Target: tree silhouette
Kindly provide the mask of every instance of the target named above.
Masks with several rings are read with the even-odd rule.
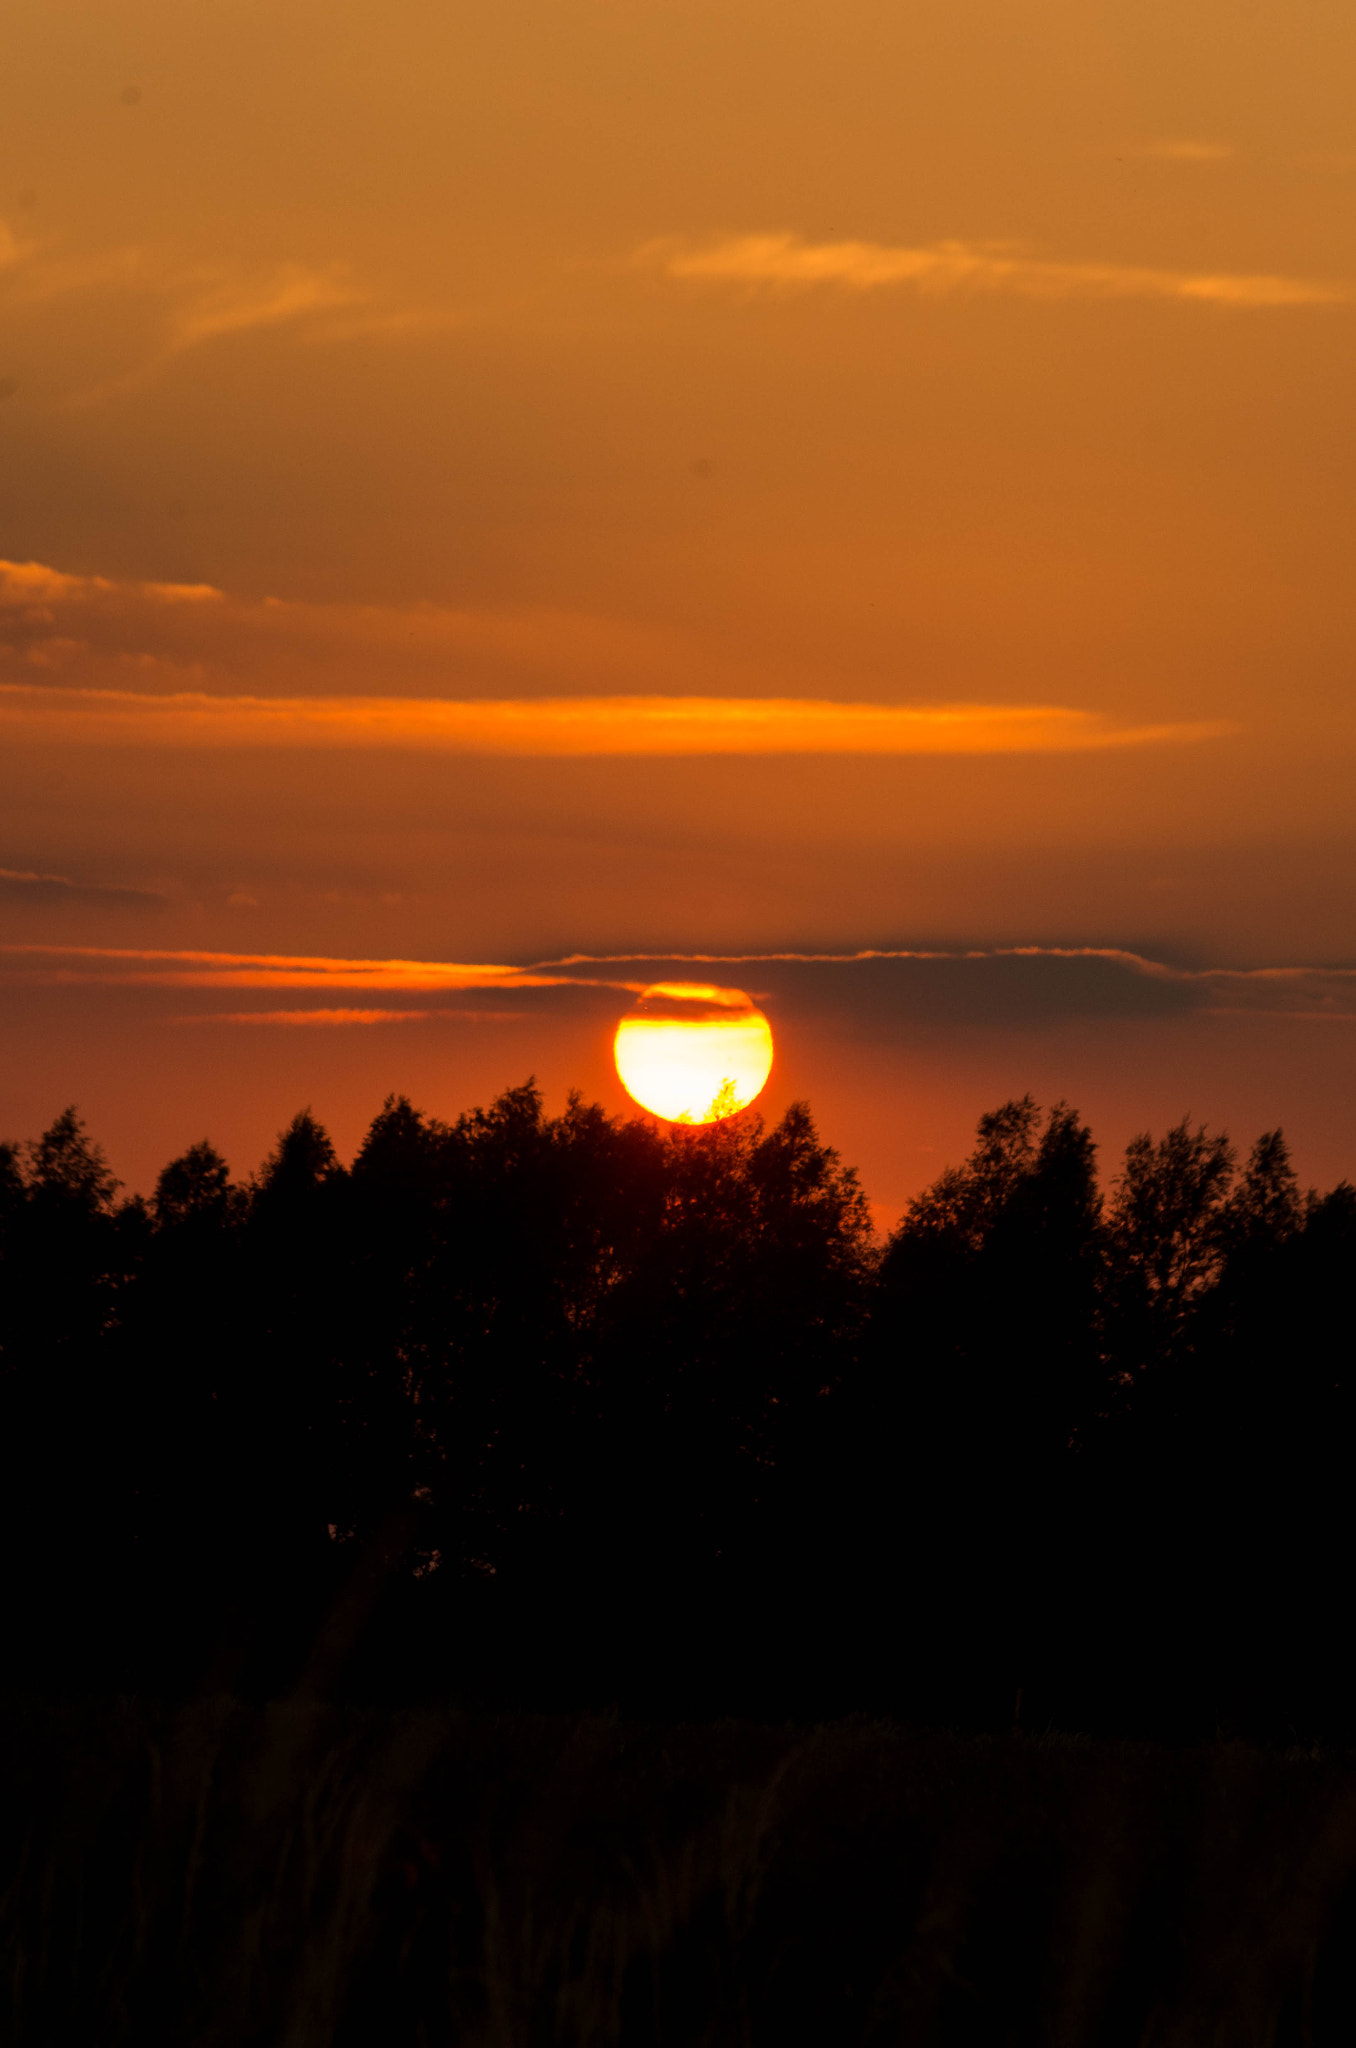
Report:
[[[1132,1138],[1115,1185],[1110,1227],[1118,1285],[1118,1311],[1129,1327],[1127,1368],[1167,1355],[1181,1339],[1192,1307],[1219,1275],[1227,1244],[1228,1197],[1235,1170],[1235,1155],[1226,1137],[1196,1128],[1185,1117],[1156,1144],[1148,1133]]]
[[[188,1225],[220,1226],[226,1219],[231,1193],[228,1163],[205,1141],[194,1145],[163,1169],[158,1178],[151,1209],[158,1230],[176,1230]]]
[[[1091,1133],[1072,1108],[1016,1098],[980,1118],[973,1153],[915,1198],[883,1248],[873,1238],[862,1190],[799,1103],[770,1128],[751,1110],[699,1127],[616,1120],[574,1094],[554,1117],[531,1080],[449,1123],[389,1096],[346,1171],[310,1110],[291,1120],[255,1177],[239,1183],[205,1139],[164,1167],[149,1205],[127,1198],[73,1109],[30,1145],[0,1144],[0,1551],[16,1644],[108,1683],[296,1683],[326,1612],[367,1687],[444,1685],[468,1660],[511,1694],[535,1655],[558,1687],[637,1686],[662,1669],[718,1699],[883,1704],[958,1716],[1040,1674],[1087,1718],[1136,1715],[1151,1680],[1217,1714],[1221,1686],[1263,1720],[1306,1694],[1340,1717],[1340,1680],[1322,1661],[1354,1558],[1347,1469],[1356,1437],[1350,1301],[1356,1265],[1356,1188],[1302,1195],[1280,1132],[1263,1133],[1240,1171],[1227,1138],[1189,1123],[1133,1139],[1104,1201]]]
[[[1103,1388],[1098,1325],[1105,1250],[1092,1135],[1065,1104],[1057,1104],[1044,1119],[1029,1095],[980,1118],[975,1151],[962,1167],[949,1169],[911,1204],[886,1250],[881,1276],[880,1335],[926,1362],[921,1390],[928,1436],[945,1438],[966,1462],[1028,1457],[1038,1444],[1065,1445],[1096,1406]]]
[[[36,1206],[49,1209],[60,1208],[70,1217],[93,1218],[110,1213],[119,1183],[109,1169],[101,1147],[89,1140],[82,1120],[73,1105],[62,1112],[43,1136],[25,1147],[29,1197]]]

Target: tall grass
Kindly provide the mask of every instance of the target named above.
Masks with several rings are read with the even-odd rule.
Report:
[[[1356,1763],[1224,1744],[1185,1752],[1041,1737],[965,1738],[856,1721],[811,1730],[733,1723],[660,1728],[611,1720],[364,1710],[297,1701],[252,1707],[224,1697],[169,1710],[142,1702],[10,1703],[3,1709],[4,2039],[15,2047],[424,2048],[760,2048],[1031,2043],[1057,2048],[1304,2048],[1356,2040]]]

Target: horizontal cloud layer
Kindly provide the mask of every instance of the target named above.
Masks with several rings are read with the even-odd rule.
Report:
[[[537,698],[520,700],[353,697],[262,697],[44,689],[0,684],[0,731],[25,742],[184,747],[388,748],[532,756],[767,754],[965,754],[1073,752],[1215,738],[1236,729],[1219,721],[1122,725],[1096,713],[1061,706],[960,704],[926,705],[852,703],[786,698],[650,697]]]
[[[1062,1016],[1148,1017],[1189,1012],[1283,1016],[1303,1021],[1356,1021],[1356,967],[1185,968],[1116,947],[1030,946],[969,949],[871,949],[848,953],[574,955],[537,964],[535,971],[629,973],[653,978],[697,970],[736,973],[760,1000],[885,1028],[903,1020],[1004,1026],[1046,1022]]]
[[[1356,967],[1183,968],[1115,947],[1019,947],[953,950],[899,949],[836,953],[574,955],[524,965],[369,959],[160,949],[69,947],[49,945],[0,945],[0,977],[30,985],[307,992],[323,999],[317,1007],[202,1013],[175,1021],[342,1025],[429,1019],[504,1022],[528,1012],[466,1005],[466,998],[511,996],[526,1006],[584,1000],[613,1015],[623,1000],[665,978],[740,979],[775,1018],[811,1015],[876,1032],[914,1025],[1033,1026],[1067,1017],[1153,1018],[1194,1013],[1282,1016],[1301,1021],[1356,1023]],[[418,1010],[371,1005],[335,1006],[332,998],[339,993],[418,994],[423,1000]],[[455,999],[429,1008],[429,997]]]
[[[780,286],[836,286],[857,291],[906,286],[933,297],[1000,293],[1035,299],[1153,299],[1208,303],[1233,309],[1348,304],[1356,298],[1353,285],[1266,274],[1192,273],[1104,261],[1071,261],[1035,257],[1009,245],[948,240],[916,247],[852,240],[812,243],[788,232],[727,237],[700,244],[652,243],[641,250],[640,259],[679,279]]]
[[[759,752],[948,753],[1067,751],[1207,738],[1234,729],[1218,722],[1135,723],[1050,703],[879,703],[877,671],[862,686],[842,667],[741,659],[684,633],[558,610],[461,610],[442,605],[323,604],[234,596],[208,583],[175,583],[71,573],[38,561],[0,561],[0,735],[15,741],[249,746],[394,747],[516,754],[658,754]]]

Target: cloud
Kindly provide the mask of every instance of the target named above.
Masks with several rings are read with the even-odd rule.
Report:
[[[81,883],[61,875],[34,871],[0,868],[0,902],[27,903],[49,906],[64,903],[113,909],[156,910],[166,908],[168,899],[157,892],[93,883]]]
[[[118,579],[37,562],[0,561],[0,736],[48,743],[371,748],[522,754],[1010,753],[1083,751],[1213,738],[1234,727],[1189,719],[1140,725],[1064,705],[853,701],[852,679],[838,668],[752,660],[686,633],[556,610],[474,611],[433,604],[369,605],[239,597],[210,584]],[[706,686],[701,697],[689,693],[696,673]]]
[[[224,593],[213,585],[129,581],[121,582],[95,575],[70,574],[32,560],[24,563],[0,560],[0,618],[9,613],[36,615],[43,623],[51,619],[50,606],[87,606],[100,602],[144,603],[156,606],[180,606],[222,601]]]
[[[314,994],[319,1006],[202,1013],[172,1019],[180,1023],[339,1025],[419,1020],[508,1022],[537,1009],[581,1002],[611,1016],[638,992],[667,980],[740,981],[778,1022],[802,1015],[855,1033],[886,1037],[913,1028],[1036,1029],[1079,1017],[1139,1021],[1223,1014],[1356,1024],[1356,968],[1298,966],[1187,968],[1127,949],[1095,946],[1030,946],[942,949],[871,949],[848,953],[817,952],[576,954],[523,964],[393,960],[164,949],[0,945],[0,976],[23,985],[194,990],[232,989]],[[408,1009],[360,1000],[375,993],[453,997],[454,1004]],[[332,1002],[340,992],[360,995],[352,1007]],[[466,1004],[478,994],[499,999],[499,1006]],[[527,1008],[503,1009],[503,997],[513,996]]]
[[[345,1026],[367,1026],[386,1023],[400,1023],[425,1020],[435,1013],[420,1009],[315,1008],[305,1009],[205,1013],[173,1019],[175,1023],[328,1027]]]
[[[40,562],[0,562],[0,677],[19,682],[36,668],[89,688],[148,690],[215,688],[265,695],[345,692],[478,697],[651,691],[680,695],[698,669],[716,694],[750,694],[761,677],[748,663],[676,631],[557,609],[473,610],[424,602],[409,604],[314,603],[227,594],[209,585],[170,584],[67,572]]]
[[[398,313],[375,302],[373,294],[342,266],[293,260],[260,264],[191,261],[175,250],[135,244],[80,252],[37,241],[21,242],[0,222],[0,285],[11,319],[35,309],[48,331],[53,322],[80,330],[71,336],[75,358],[84,364],[64,390],[62,403],[81,408],[140,387],[186,352],[261,330],[286,330],[313,340],[337,340],[402,323]],[[50,362],[69,356],[68,348],[52,349],[49,331],[44,352]],[[102,321],[98,309],[112,303],[116,317]]]
[[[1219,721],[1122,725],[1099,713],[1052,705],[882,704],[784,698],[668,697],[545,697],[519,700],[349,697],[268,698],[180,692],[157,694],[0,684],[0,729],[13,740],[107,746],[372,748],[528,756],[644,756],[804,754],[904,755],[1066,753],[1213,739],[1237,729]]]
[[[963,949],[871,949],[850,953],[800,953],[573,955],[536,964],[541,971],[617,970],[654,981],[695,968],[737,970],[777,1010],[835,1016],[858,1029],[887,1032],[903,1025],[1035,1026],[1073,1017],[1144,1019],[1190,1014],[1233,1014],[1356,1023],[1356,969],[1331,967],[1185,968],[1123,948],[1029,946]]]
[[[0,223],[0,268],[11,271],[11,293],[22,303],[39,305],[112,291],[136,292],[159,306],[165,352],[173,353],[228,334],[298,322],[313,315],[367,304],[369,296],[340,265],[317,266],[295,261],[250,266],[230,263],[186,263],[172,253],[133,245],[71,257],[36,242],[18,243]]]
[[[526,988],[561,985],[564,977],[511,965],[371,959],[172,949],[69,947],[52,944],[0,945],[0,957],[20,965],[28,980],[53,985],[64,983],[219,988],[335,989],[348,988],[460,992],[507,987]]]
[[[40,616],[50,620],[51,612],[44,609],[54,603],[66,603],[112,592],[118,587],[109,579],[68,574],[36,561],[22,562],[1,561],[0,566],[0,612],[32,611],[35,606],[44,608]]]
[[[520,1021],[527,1013],[521,1011],[460,1009],[316,1008],[201,1013],[173,1018],[176,1024],[208,1024],[318,1027],[327,1028],[430,1021],[496,1023]]]
[[[169,313],[168,347],[178,352],[227,335],[293,323],[320,312],[362,304],[365,294],[338,268],[318,269],[294,263],[243,273],[208,273],[199,289],[190,291]]]
[[[1356,292],[1352,285],[1267,274],[1191,273],[1101,261],[1068,261],[1035,257],[1010,244],[946,241],[915,247],[851,240],[814,243],[788,232],[727,237],[703,244],[650,243],[637,256],[674,279],[790,287],[834,286],[859,292],[906,286],[931,297],[1001,294],[1044,300],[1148,299],[1207,303],[1230,308],[1270,308],[1353,303]]]

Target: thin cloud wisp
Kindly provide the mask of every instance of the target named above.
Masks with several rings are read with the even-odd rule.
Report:
[[[650,244],[639,257],[674,279],[788,287],[834,286],[858,292],[906,286],[928,296],[1004,294],[1039,300],[1161,300],[1206,303],[1228,308],[1270,308],[1349,304],[1356,296],[1350,284],[1266,274],[1186,272],[1104,261],[1068,261],[1033,256],[1007,246],[950,240],[914,247],[853,240],[813,243],[787,232],[727,237],[699,245]]]
[[[97,948],[33,943],[0,946],[0,960],[28,981],[48,985],[84,985],[311,990],[353,989],[467,992],[503,988],[528,989],[563,985],[567,977],[514,966],[444,962],[385,960],[140,948]]]
[[[674,696],[549,697],[525,699],[222,696],[183,691],[164,695],[0,684],[0,730],[16,741],[164,747],[390,748],[459,753],[534,756],[766,754],[988,754],[1080,752],[1214,739],[1236,730],[1221,721],[1123,725],[1100,713],[1056,705],[845,703],[819,699]]]

